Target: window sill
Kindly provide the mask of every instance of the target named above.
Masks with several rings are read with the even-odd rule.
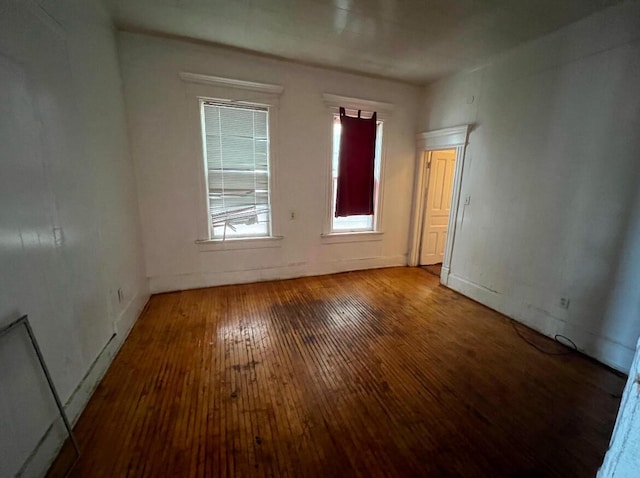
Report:
[[[281,247],[282,236],[273,236],[269,237],[249,238],[240,238],[221,240],[212,239],[210,240],[197,240],[195,242],[201,252],[239,250],[251,249],[274,248]]]
[[[325,233],[321,235],[322,243],[325,244],[346,243],[359,242],[382,241],[383,237],[383,232],[375,231],[364,231],[360,232],[343,232]]]

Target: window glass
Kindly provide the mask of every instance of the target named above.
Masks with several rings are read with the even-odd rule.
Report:
[[[378,207],[378,196],[380,173],[383,124],[380,120],[377,123],[374,174],[374,215],[359,215],[344,217],[335,217],[337,187],[338,169],[338,163],[340,144],[341,127],[339,115],[335,114],[333,119],[332,156],[332,202],[331,217],[332,223],[331,232],[345,232],[374,231],[376,223],[376,215]]]
[[[270,235],[269,154],[268,109],[260,107],[240,106],[221,103],[203,102],[202,107],[204,138],[205,161],[208,190],[208,201],[211,235],[213,239],[264,237]]]

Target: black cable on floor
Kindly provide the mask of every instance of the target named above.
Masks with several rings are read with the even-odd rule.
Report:
[[[578,351],[577,345],[570,339],[564,335],[558,334],[554,335],[554,340],[558,343],[566,347],[568,346],[558,339],[561,338],[565,341],[571,344],[571,346],[574,348],[569,350],[560,352],[552,352],[545,350],[536,344],[532,342],[522,335],[515,322],[517,321],[511,320],[512,325],[517,334],[521,339],[534,348],[540,352],[545,354],[554,356],[567,355]]]

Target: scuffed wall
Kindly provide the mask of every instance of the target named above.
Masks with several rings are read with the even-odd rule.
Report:
[[[420,127],[424,131],[463,124],[473,125],[466,153],[461,197],[470,197],[470,205],[460,205],[461,222],[456,232],[449,286],[550,336],[559,333],[571,338],[584,352],[620,370],[629,370],[640,328],[636,307],[639,297],[637,282],[630,282],[629,260],[634,217],[640,192],[640,42],[640,3],[624,2],[515,49],[481,69],[437,82],[427,87]],[[561,305],[562,298],[570,300],[568,309]]]
[[[71,418],[76,417],[149,296],[144,272],[133,174],[129,156],[120,77],[111,22],[98,1],[78,1],[37,2],[30,0],[0,0],[0,325],[28,314],[60,395]],[[23,328],[0,338],[0,476],[42,476],[65,436],[52,398]]]

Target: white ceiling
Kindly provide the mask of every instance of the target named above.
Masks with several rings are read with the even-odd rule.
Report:
[[[456,71],[476,67],[495,55],[508,50],[525,41],[543,35],[588,15],[605,5],[608,0],[105,0],[112,11],[116,25],[122,29],[180,36],[217,43],[313,64],[397,79],[422,84]]]

